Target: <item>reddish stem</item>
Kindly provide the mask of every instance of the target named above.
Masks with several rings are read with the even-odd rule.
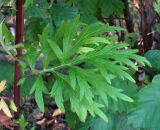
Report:
[[[16,15],[16,44],[22,43],[23,42],[24,26],[24,13],[23,4],[23,0],[17,0],[16,3],[16,10],[17,8]],[[18,109],[20,105],[20,85],[19,87],[18,83],[21,77],[21,68],[18,62],[19,61],[15,61],[15,66],[14,81],[14,100],[17,107]],[[18,48],[17,49],[17,57],[20,57],[22,54],[22,49]],[[15,118],[18,118],[19,114],[19,112],[16,112],[15,114]],[[15,129],[16,130],[18,130],[17,126]]]

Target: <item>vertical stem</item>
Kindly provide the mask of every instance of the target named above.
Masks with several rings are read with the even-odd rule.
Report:
[[[151,49],[153,41],[153,39],[152,34],[148,35],[148,33],[150,33],[152,29],[151,30],[152,23],[149,22],[149,18],[150,16],[152,20],[154,19],[153,12],[152,12],[150,7],[149,7],[150,5],[149,0],[141,0],[140,3],[142,8],[141,17],[142,18],[141,21],[141,25],[142,29],[141,30],[143,39],[144,47],[144,51],[143,53]]]
[[[23,0],[17,0],[16,3],[16,44],[22,43],[23,42],[24,26],[24,15],[23,4]],[[21,77],[21,68],[17,60],[15,63],[14,83],[14,100],[17,107],[19,108],[20,104],[20,86],[18,84],[19,80]],[[17,49],[17,57],[21,56],[22,54],[22,49],[18,48]],[[18,118],[19,114],[19,112],[16,112],[15,114],[15,118]],[[17,126],[15,129],[16,130],[18,130]]]
[[[133,19],[129,9],[129,4],[128,0],[122,0],[122,2],[124,2],[125,9],[124,10],[124,15],[127,28],[128,32],[130,33],[134,32],[134,30]]]

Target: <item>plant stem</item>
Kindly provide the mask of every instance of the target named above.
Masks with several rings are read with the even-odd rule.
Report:
[[[48,72],[52,72],[56,70],[70,65],[71,64],[64,64],[62,65],[53,67],[48,69],[44,69],[44,70],[37,72],[40,74],[42,74]]]
[[[9,97],[6,97],[0,96],[0,99],[8,100],[9,101],[13,99]]]
[[[21,43],[23,42],[24,26],[24,13],[23,4],[23,0],[17,0],[16,3],[16,45]],[[14,81],[14,100],[17,107],[18,109],[20,105],[20,85],[19,87],[18,83],[21,77],[21,68],[18,61],[15,61],[15,66]],[[15,49],[17,50],[17,57],[21,56],[22,54],[22,49],[20,48]],[[19,113],[18,110],[15,114],[15,118],[18,118],[19,117]],[[20,128],[16,127],[15,126],[14,130],[18,130]]]
[[[64,64],[50,68],[46,69],[43,70],[38,72],[38,74],[42,74],[48,72],[52,72],[61,68],[74,65],[84,61],[84,59],[80,59],[78,60],[74,60],[66,64]]]
[[[124,15],[127,29],[129,33],[133,33],[134,31],[133,19],[129,8],[129,4],[128,0],[122,0],[124,3],[125,8],[124,11]]]

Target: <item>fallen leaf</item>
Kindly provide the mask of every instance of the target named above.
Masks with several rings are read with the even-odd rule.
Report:
[[[53,113],[52,117],[53,116],[54,117],[62,114],[61,110],[60,109],[56,109]]]
[[[3,126],[7,127],[8,128],[15,126],[17,126],[17,124],[11,120],[11,118],[6,115],[1,111],[0,112],[0,125]]]
[[[9,117],[12,117],[11,113],[6,103],[2,98],[0,102],[1,108],[5,114]]]
[[[43,119],[41,120],[36,122],[36,124],[40,125],[44,125],[46,120],[47,119]]]
[[[7,80],[4,80],[0,82],[0,93],[5,89],[6,81]]]

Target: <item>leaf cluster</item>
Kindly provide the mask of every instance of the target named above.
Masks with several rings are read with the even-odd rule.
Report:
[[[38,57],[43,54],[43,69],[38,72],[40,74],[32,87],[30,93],[35,93],[35,99],[41,111],[44,111],[44,104],[43,95],[44,93],[48,94],[55,99],[56,104],[60,108],[62,112],[65,112],[65,103],[69,102],[69,104],[71,111],[76,113],[80,120],[83,122],[85,121],[88,114],[93,116],[98,115],[107,122],[108,120],[107,116],[104,113],[101,108],[105,106],[110,106],[109,101],[110,97],[115,103],[119,99],[130,102],[134,100],[123,93],[123,89],[117,88],[112,85],[111,80],[118,77],[122,79],[127,79],[133,82],[135,81],[128,72],[128,68],[137,69],[133,61],[138,61],[141,65],[148,64],[149,66],[149,62],[144,58],[135,54],[138,51],[136,50],[123,49],[129,44],[123,43],[115,43],[110,36],[106,37],[105,33],[109,32],[113,32],[118,31],[123,29],[121,28],[97,23],[89,25],[81,24],[79,21],[80,16],[66,22],[62,22],[56,29],[55,33],[50,38],[49,33],[50,26],[48,24],[43,30],[42,34],[38,35],[39,39],[39,50],[33,51],[28,50],[27,55],[29,62],[28,63],[31,69],[34,71],[34,66]],[[52,88],[47,87],[47,83],[44,82],[42,75],[46,74],[48,73],[54,75],[55,81],[51,87]],[[38,54],[34,59],[31,54],[31,53]],[[102,102],[96,100],[97,96]]]

